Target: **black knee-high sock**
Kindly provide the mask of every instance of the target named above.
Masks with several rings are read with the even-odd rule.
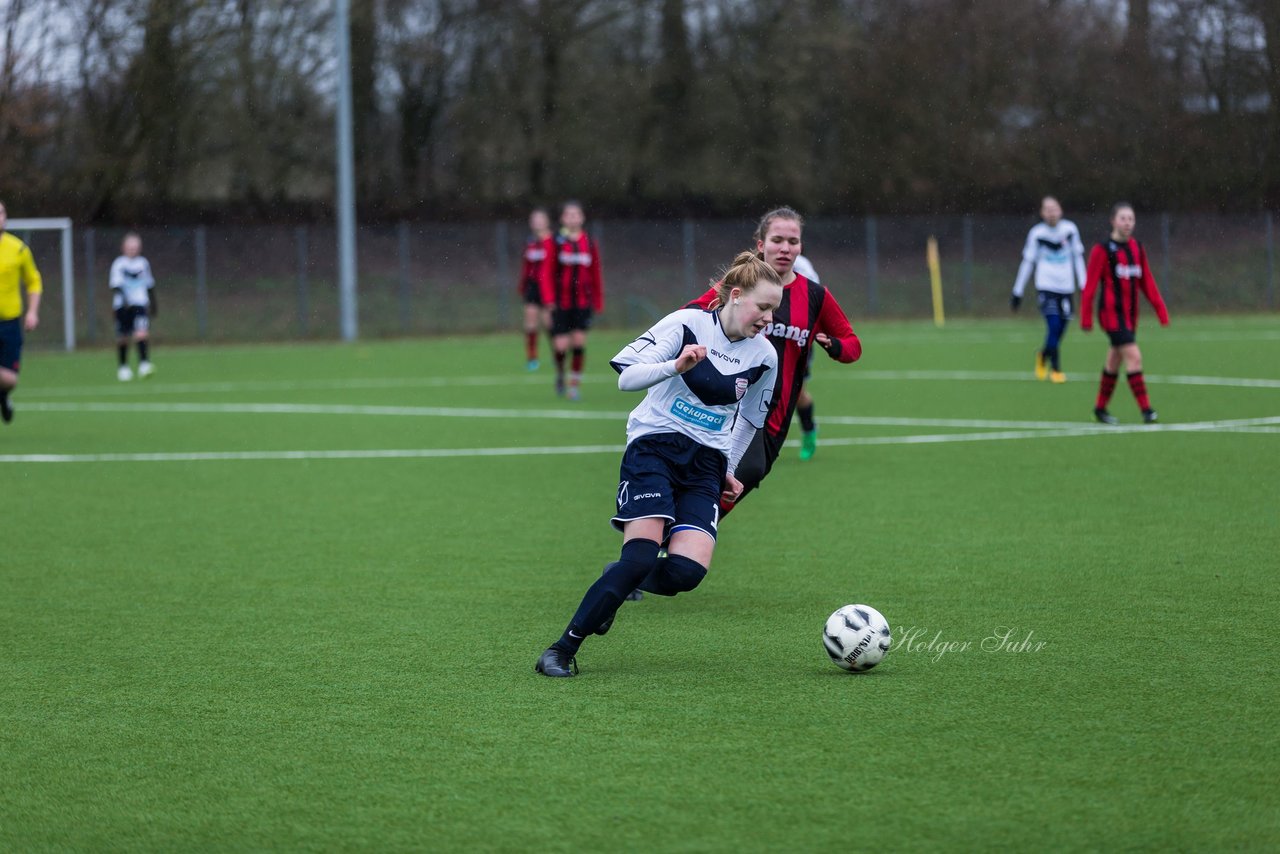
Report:
[[[800,406],[797,410],[801,423],[804,432],[811,432],[815,429],[814,414],[814,404],[806,406]]]
[[[137,342],[137,347],[141,361],[149,361],[149,340],[145,339]]]
[[[693,560],[682,555],[671,555],[657,561],[655,567],[639,586],[641,590],[663,596],[674,596],[682,592],[689,592],[698,586],[706,575],[707,571],[705,567]]]
[[[651,540],[635,539],[624,544],[620,556],[588,590],[570,623],[555,646],[570,654],[575,654],[585,638],[591,635],[607,620],[615,614],[627,595],[637,588],[653,569],[657,561],[659,544]]]
[[[128,343],[120,343],[117,348],[118,352],[118,362],[120,366],[126,366],[128,359]]]

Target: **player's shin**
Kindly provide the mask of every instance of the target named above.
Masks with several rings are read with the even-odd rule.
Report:
[[[651,540],[633,539],[623,545],[619,560],[610,566],[600,578],[589,588],[570,623],[555,645],[569,654],[575,654],[585,638],[594,633],[615,614],[628,594],[637,588],[653,570],[657,562],[659,544]]]
[[[582,347],[573,347],[572,352],[570,382],[571,386],[575,388],[580,385],[585,358],[585,349]]]
[[[1144,376],[1142,371],[1128,373],[1127,376],[1128,383],[1140,409],[1145,413],[1151,409],[1150,401],[1145,384]]]
[[[1115,388],[1118,377],[1117,373],[1107,371],[1104,369],[1101,376],[1099,391],[1095,405],[1097,409],[1105,410]]]

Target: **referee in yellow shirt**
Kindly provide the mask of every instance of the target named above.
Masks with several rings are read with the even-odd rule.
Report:
[[[24,326],[26,331],[36,330],[38,324],[38,312],[42,291],[42,281],[29,248],[18,238],[6,232],[7,214],[4,204],[0,201],[0,420],[7,424],[12,421],[14,413],[9,397],[18,382]],[[23,318],[22,286],[26,286],[27,308]]]

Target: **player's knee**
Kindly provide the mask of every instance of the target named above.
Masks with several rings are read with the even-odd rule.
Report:
[[[608,587],[624,597],[637,588],[640,584],[657,565],[658,561],[659,543],[645,539],[632,539],[623,545],[619,559],[605,572],[604,579]]]
[[[666,560],[664,572],[668,586],[673,590],[679,592],[688,592],[696,588],[706,576],[708,571],[706,567],[691,558],[681,555],[670,555]]]

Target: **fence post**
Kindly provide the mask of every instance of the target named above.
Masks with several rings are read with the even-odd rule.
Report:
[[[205,227],[201,225],[196,227],[194,236],[195,240],[196,286],[196,305],[198,337],[202,340],[208,338],[208,304],[207,281],[207,252]]]
[[[94,279],[96,263],[95,230],[92,226],[85,230],[84,242],[86,310],[87,339],[91,341],[96,338],[96,330],[95,293]]]
[[[876,218],[872,215],[868,215],[865,222],[867,247],[866,251],[868,302],[868,315],[875,315],[878,311],[878,284],[877,279],[878,257],[876,230]]]
[[[510,292],[512,279],[510,268],[509,227],[506,219],[499,219],[495,224],[495,247],[497,266],[500,322],[502,327],[506,328],[511,324],[510,307]]]
[[[964,215],[962,221],[963,261],[963,285],[962,304],[966,313],[971,310],[972,300],[973,260],[973,215]]]
[[[401,331],[407,334],[410,329],[410,285],[409,281],[410,273],[410,232],[408,223],[402,220],[397,225],[398,239],[399,271],[399,303],[401,319]]]
[[[1170,216],[1168,212],[1162,212],[1160,222],[1160,231],[1162,254],[1162,272],[1160,284],[1160,288],[1163,295],[1168,296],[1172,289],[1171,283],[1170,238]]]
[[[687,217],[683,221],[682,228],[685,292],[691,294],[695,293],[696,265],[696,253],[694,221]]]
[[[295,229],[296,285],[296,297],[298,330],[300,337],[306,337],[308,333],[309,321],[309,278],[308,271],[309,263],[308,240],[308,230],[306,225],[298,225]]]
[[[1267,289],[1268,306],[1274,310],[1276,306],[1275,291],[1275,250],[1273,226],[1273,216],[1271,211],[1265,211],[1267,262],[1268,270]]]

